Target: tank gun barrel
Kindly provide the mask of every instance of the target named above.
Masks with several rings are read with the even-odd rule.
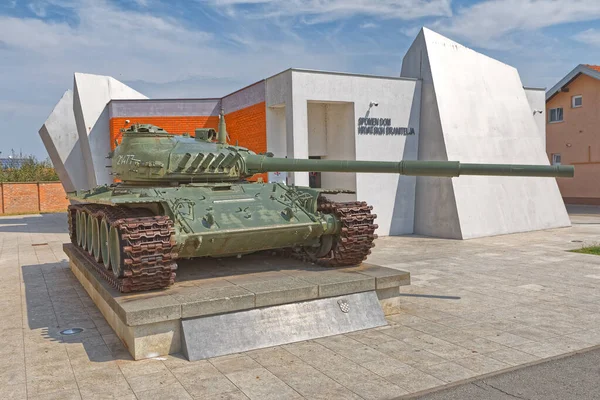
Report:
[[[405,160],[397,162],[390,162],[304,159],[290,159],[270,157],[265,155],[247,155],[245,159],[247,168],[250,173],[281,172],[349,172],[372,173],[394,173],[402,175],[420,176],[455,177],[465,175],[547,177],[574,177],[574,166],[557,165],[553,166],[541,165],[493,164],[461,163],[457,161],[415,161]]]

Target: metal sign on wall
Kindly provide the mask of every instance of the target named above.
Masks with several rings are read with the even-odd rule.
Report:
[[[358,119],[358,134],[377,135],[400,135],[404,136],[415,135],[415,131],[414,128],[392,126],[392,118],[368,118],[362,117]]]

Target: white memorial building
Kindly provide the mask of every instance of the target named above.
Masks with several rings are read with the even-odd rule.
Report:
[[[173,133],[193,132],[192,127],[216,127],[220,110],[224,109],[231,140],[258,152],[269,151],[277,157],[386,161],[415,160],[446,160],[473,163],[549,164],[545,149],[545,114],[536,111],[545,108],[544,89],[524,88],[516,69],[472,50],[425,28],[418,35],[405,56],[397,77],[389,77],[290,69],[220,98],[202,99],[151,99],[110,77],[76,73],[73,91],[67,91],[41,129],[40,134],[66,190],[83,189],[112,182],[105,157],[119,137],[119,130],[135,122],[156,124]],[[387,174],[345,173],[268,174],[268,180],[285,180],[296,185],[350,189],[357,192],[345,198],[368,201],[375,208],[379,235],[420,234],[429,236],[463,239],[568,226],[570,222],[555,178],[465,176],[456,178],[414,177]]]

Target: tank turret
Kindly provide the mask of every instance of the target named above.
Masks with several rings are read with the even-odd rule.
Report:
[[[246,180],[258,173],[281,171],[387,173],[418,176],[456,177],[464,175],[532,176],[537,177],[573,177],[573,166],[482,164],[461,163],[457,161],[410,161],[388,162],[329,160],[308,160],[277,158],[270,154],[257,154],[246,148],[229,144],[222,112],[218,132],[213,129],[195,129],[195,135],[173,135],[154,125],[135,125],[124,131],[122,141],[110,155],[112,159],[112,173],[119,182],[109,186],[100,186],[89,191],[68,193],[73,204],[68,208],[70,238],[91,260],[98,273],[122,292],[139,291],[168,287],[174,282],[177,258],[191,258],[237,256],[264,250],[280,250],[290,255],[327,267],[357,265],[365,260],[374,244],[377,226],[371,206],[362,201],[338,202],[328,199],[326,195],[349,191],[321,189],[263,182],[251,183]]]
[[[296,159],[276,158],[270,153],[258,155],[246,148],[227,144],[224,118],[221,118],[221,135],[211,129],[196,129],[196,137],[170,135],[160,128],[150,125],[135,125],[124,132],[122,142],[112,155],[113,174],[121,181],[141,184],[172,183],[217,182],[238,181],[258,173],[273,172],[340,172],[389,173],[405,175],[422,176],[456,177],[464,175],[524,176],[537,177],[571,177],[575,174],[573,166],[490,164],[461,163],[457,161],[406,161],[392,162]]]

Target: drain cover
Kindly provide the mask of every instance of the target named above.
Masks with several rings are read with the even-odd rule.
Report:
[[[70,328],[59,332],[62,335],[73,335],[81,333],[85,329],[81,328]]]
[[[573,240],[570,242],[577,243],[581,243],[584,241],[580,240]]]

